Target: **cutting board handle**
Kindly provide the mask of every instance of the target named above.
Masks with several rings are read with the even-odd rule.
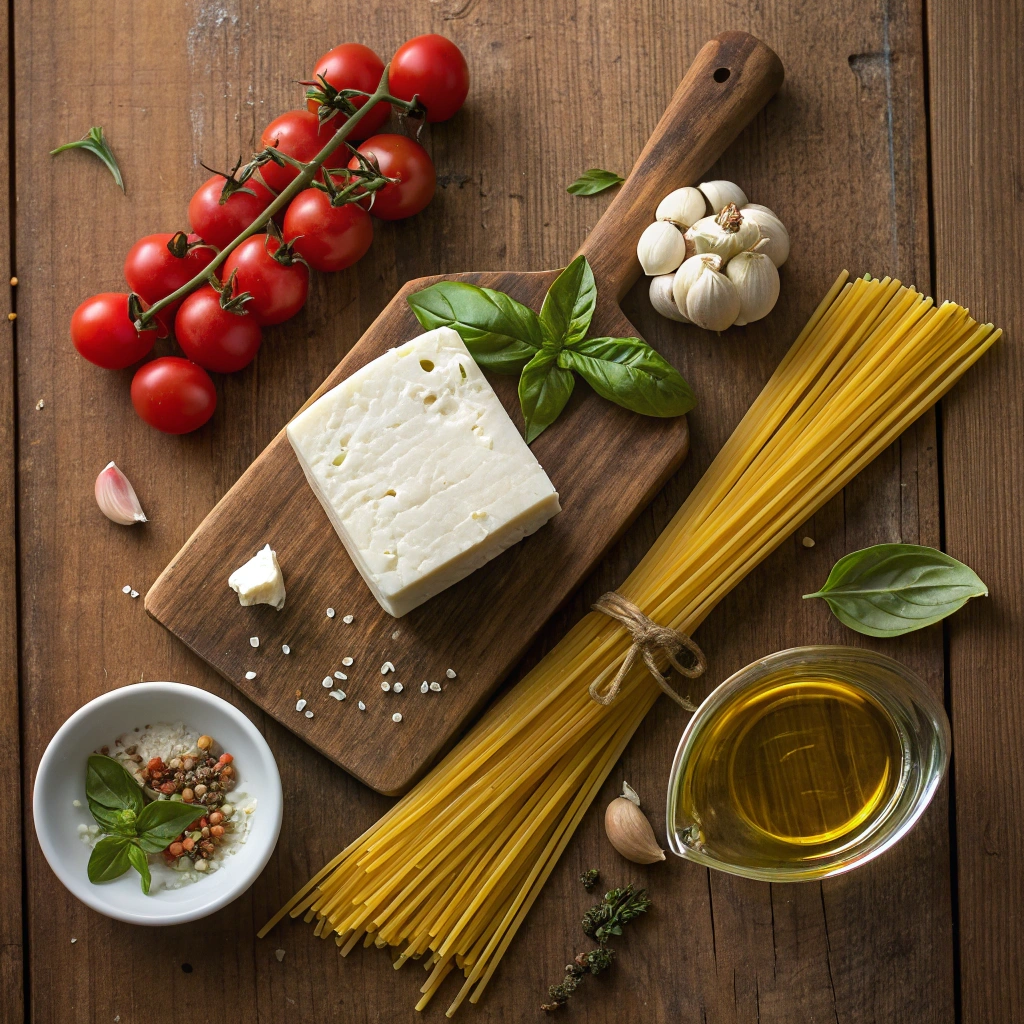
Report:
[[[642,273],[635,251],[641,233],[654,219],[657,206],[664,196],[676,188],[695,184],[780,87],[784,76],[783,65],[773,49],[746,32],[726,32],[704,44],[676,91],[629,176],[576,255],[585,254],[594,270],[599,294],[613,294],[619,302]]]

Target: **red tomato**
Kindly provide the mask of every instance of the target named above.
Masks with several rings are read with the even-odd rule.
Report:
[[[174,235],[166,233],[147,235],[137,241],[127,255],[124,266],[124,275],[129,288],[141,297],[147,306],[154,304],[184,285],[212,261],[214,254],[209,248],[199,247],[191,250],[184,257],[175,256],[168,247]],[[156,315],[167,333],[173,321],[173,315],[182,300],[177,300]],[[190,245],[200,241],[199,235],[190,235],[187,240]]]
[[[405,135],[384,134],[371,137],[357,148],[365,156],[375,158],[381,174],[386,177],[399,179],[377,192],[369,210],[373,215],[384,220],[396,220],[415,215],[428,205],[435,192],[436,176],[432,161],[424,148]],[[357,169],[359,165],[357,158],[353,156],[348,165],[349,169]]]
[[[342,122],[333,119],[321,128],[316,115],[306,110],[295,110],[287,112],[274,120],[264,131],[261,138],[261,145],[265,148],[273,145],[276,139],[279,151],[307,163],[328,143]],[[296,168],[268,162],[260,168],[260,173],[267,185],[279,193],[300,173]],[[342,144],[324,164],[328,167],[344,167],[349,151]]]
[[[294,249],[314,269],[327,272],[342,270],[358,261],[368,249],[372,241],[373,231],[371,219],[362,207],[352,202],[332,208],[329,196],[319,189],[307,189],[297,195],[287,209],[284,227],[285,239],[294,243]]]
[[[298,259],[285,264],[274,258],[281,243],[276,239],[262,233],[249,238],[229,255],[221,270],[222,279],[227,282],[235,272],[235,290],[237,294],[249,292],[253,298],[245,304],[246,311],[262,325],[278,324],[295,315],[303,306],[307,297],[309,277],[308,267]]]
[[[235,372],[247,366],[255,356],[261,344],[261,330],[257,318],[245,312],[233,312],[222,307],[220,293],[210,285],[205,285],[185,298],[175,318],[175,337],[182,349],[189,358],[207,370],[223,373]]]
[[[400,47],[392,59],[389,75],[389,85],[392,96],[411,101],[417,95],[426,108],[428,123],[449,120],[462,106],[469,91],[469,75],[467,63],[460,49],[451,41],[440,35],[428,34],[409,40]]]
[[[156,331],[137,331],[128,314],[128,295],[123,293],[101,293],[84,300],[74,312],[71,322],[71,335],[74,346],[84,358],[105,369],[122,369],[141,359],[152,349],[156,336]]]
[[[371,93],[375,90],[383,74],[384,63],[370,48],[358,43],[345,43],[334,48],[320,58],[314,69],[314,79],[323,76],[329,84],[338,90],[349,88]],[[389,103],[381,101],[361,119],[348,139],[356,141],[363,140],[374,134],[389,118],[391,110]],[[345,115],[338,113],[326,123],[333,133],[346,121]],[[316,113],[320,104],[315,100],[306,100],[309,111]],[[364,98],[354,97],[351,102],[358,108],[366,102]]]
[[[251,192],[236,191],[222,204],[220,200],[225,177],[216,175],[204,183],[193,196],[189,204],[188,216],[191,229],[206,242],[222,250],[240,234],[270,205],[275,197],[260,181],[250,178],[243,187]]]
[[[136,372],[131,385],[131,399],[136,412],[149,425],[165,433],[182,434],[198,429],[210,419],[216,408],[216,392],[212,380],[203,368],[185,358],[167,356],[158,358],[144,365]]]

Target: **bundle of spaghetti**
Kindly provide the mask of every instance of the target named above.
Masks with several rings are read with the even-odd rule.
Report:
[[[429,972],[417,1008],[422,1010],[451,970],[460,968],[466,979],[447,1013],[478,999],[577,826],[628,742],[661,691],[638,659],[609,706],[591,699],[590,684],[603,685],[616,675],[632,640],[623,626],[596,611],[584,617],[536,667],[493,706],[439,765],[389,812],[322,869],[260,932],[262,936],[287,913],[316,922],[315,935],[334,938],[345,955],[359,942],[395,947],[394,967],[422,957]],[[657,623],[691,634],[727,592],[942,396],[1002,332],[972,320],[965,309],[949,302],[939,305],[893,279],[848,281],[843,272],[703,477],[619,592]]]

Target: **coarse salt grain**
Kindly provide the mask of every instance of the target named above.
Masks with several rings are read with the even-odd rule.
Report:
[[[402,714],[397,712],[392,715],[392,721],[399,724],[402,720]]]
[[[427,693],[429,690],[429,684],[425,681],[421,683],[420,689],[421,693]]]
[[[73,937],[70,939],[71,944],[75,944],[77,942],[77,938]]]
[[[129,585],[127,585],[122,588],[122,593],[126,594],[127,595],[131,593],[132,587]]]
[[[442,688],[440,683],[436,682],[431,682],[429,685],[430,690],[436,692],[440,692]]]
[[[336,613],[334,608],[328,607],[326,610],[326,614],[328,618],[334,618]]]
[[[258,636],[252,636],[249,640],[250,646],[253,648],[258,648],[260,642]]]
[[[295,706],[295,710],[299,712],[303,711],[307,704],[307,701],[304,699],[299,699]]]
[[[350,614],[344,616],[342,621],[346,624],[351,624],[354,620],[354,616]]]
[[[394,684],[393,691],[396,693],[401,693],[403,690],[403,685],[401,682],[397,682]]]
[[[252,671],[248,671],[245,673],[245,677],[248,681],[256,678],[256,672]]]
[[[346,699],[346,693],[341,690],[331,690],[330,696],[335,699],[340,701]]]
[[[392,633],[391,638],[394,640],[398,640],[400,635],[400,630],[396,630]]]
[[[306,718],[308,719],[312,719],[314,717],[314,713],[310,710],[306,710],[304,713]]]
[[[806,548],[811,548],[815,546],[815,542],[814,539],[808,536],[803,536],[801,544]]]
[[[282,962],[287,952],[283,949],[276,949],[274,954],[278,962]]]
[[[324,688],[331,688],[333,685],[333,679],[329,676],[325,676],[321,683]]]
[[[287,643],[282,646],[282,651],[285,655],[289,655],[291,652],[291,648]]]
[[[365,704],[361,701],[358,702],[358,707],[360,711],[364,711],[367,709],[366,708]]]
[[[386,674],[394,671],[394,665],[390,661],[386,661],[381,667],[381,674]]]
[[[350,667],[353,663],[353,657],[345,657],[341,660],[344,667]]]
[[[135,599],[139,597],[139,592],[133,589],[130,592],[130,598]]]
[[[381,682],[381,689],[385,692],[389,692],[391,688],[391,684],[386,680]]]
[[[452,669],[446,669],[446,675],[448,679],[456,679],[456,672]]]

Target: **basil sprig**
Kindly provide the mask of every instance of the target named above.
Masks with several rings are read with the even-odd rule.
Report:
[[[88,806],[96,822],[106,834],[93,849],[88,866],[88,877],[93,884],[118,878],[132,866],[140,873],[143,892],[148,895],[151,883],[147,854],[161,852],[187,827],[202,816],[204,808],[175,801],[156,801],[146,804],[140,786],[132,775],[118,760],[105,755],[95,754],[89,756],[87,764],[86,795]]]
[[[567,192],[574,195],[593,195],[620,184],[626,179],[614,172],[599,168],[590,168],[567,187]]]
[[[504,293],[459,282],[440,282],[411,295],[408,301],[419,322],[427,331],[444,325],[457,331],[480,368],[494,372],[520,375],[518,392],[526,426],[526,439],[529,444],[559,416],[573,392],[576,371],[601,396],[631,411],[654,417],[673,417],[685,414],[697,404],[693,392],[680,373],[640,338],[586,338],[598,300],[596,282],[586,257],[577,257],[553,282],[546,295],[539,315]]]
[[[961,608],[971,597],[988,596],[988,588],[972,569],[945,553],[930,547],[906,544],[881,544],[847,554],[837,562],[821,590],[804,598],[823,598],[840,621],[858,632],[875,637],[894,637],[919,629],[939,621]]]

